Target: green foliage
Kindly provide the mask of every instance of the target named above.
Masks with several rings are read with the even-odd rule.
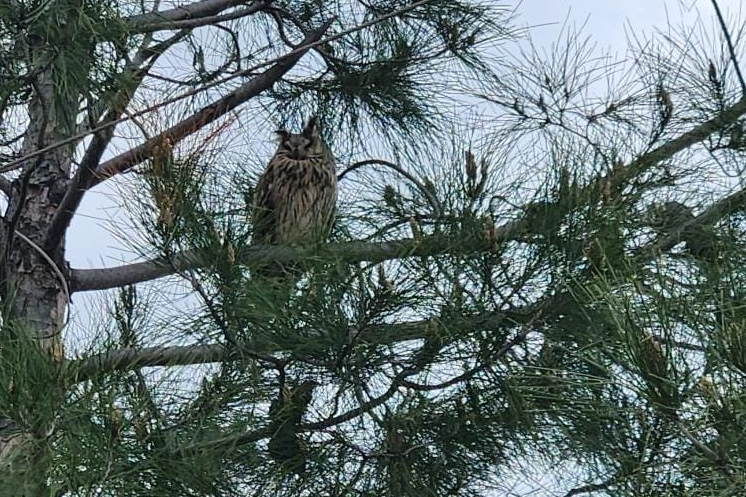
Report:
[[[314,19],[318,24],[334,15],[341,26],[371,22],[371,27],[322,45],[317,52],[326,69],[312,78],[287,80],[269,93],[280,115],[291,115],[298,121],[304,120],[307,107],[315,108],[328,129],[336,129],[344,125],[350,126],[349,138],[354,138],[366,124],[374,127],[381,136],[395,144],[403,135],[409,137],[433,128],[446,113],[438,110],[438,104],[448,102],[440,97],[440,89],[450,84],[459,86],[472,77],[492,78],[491,70],[485,62],[485,50],[495,38],[507,35],[508,18],[499,8],[473,2],[457,1],[431,1],[410,10],[410,1],[360,2],[278,2],[288,12],[297,12],[300,19]],[[380,22],[371,21],[400,10],[407,11],[401,15],[389,17]]]
[[[74,118],[81,99],[85,99],[90,107],[98,98],[104,98],[114,89],[118,89],[117,76],[121,69],[122,58],[128,46],[127,32],[117,12],[118,2],[106,1],[101,2],[56,0],[57,1],[6,3],[6,8],[0,11],[0,111],[4,113],[15,105],[21,104],[32,94],[41,92],[45,85],[54,84],[53,101],[46,104],[59,120],[71,131],[75,126]],[[43,73],[46,79],[42,81],[37,78]]]
[[[57,495],[268,495],[393,496],[484,495],[530,492],[530,476],[551,477],[552,495],[647,496],[740,495],[746,473],[744,437],[746,352],[744,197],[719,189],[710,178],[743,180],[740,120],[722,113],[740,98],[730,80],[689,53],[668,57],[687,70],[663,71],[671,61],[643,50],[636,59],[641,74],[629,94],[589,98],[590,86],[609,72],[573,41],[548,60],[527,52],[527,60],[489,63],[488,43],[511,32],[503,12],[479,2],[434,0],[409,9],[406,1],[277,1],[247,18],[226,20],[213,40],[190,27],[170,41],[187,40],[187,74],[150,67],[150,34],[128,34],[123,12],[140,8],[132,2],[59,1],[0,5],[0,97],[7,137],[14,135],[8,115],[36,97],[38,82],[54,81],[52,113],[65,114],[68,133],[83,117],[99,123],[106,108],[128,95],[152,69],[138,97],[160,101],[187,90],[191,98],[134,123],[145,140],[204,104],[203,95],[222,95],[287,53],[311,29],[333,19],[330,35],[370,21],[371,25],[322,42],[237,116],[200,131],[192,144],[161,140],[131,177],[126,205],[138,232],[126,241],[175,277],[118,289],[96,335],[82,335],[74,345],[82,358],[59,365],[38,350],[23,319],[2,324],[0,414],[34,437],[6,479],[17,496],[35,479]],[[300,247],[252,247],[251,208],[255,170],[222,157],[230,149],[216,137],[234,125],[256,133],[267,114],[276,125],[303,119],[316,112],[339,157],[362,160],[345,170],[340,159],[341,198],[331,243]],[[295,256],[302,278],[272,283],[252,277],[252,268],[271,257]],[[451,120],[450,106],[477,86],[493,114],[468,125]],[[387,160],[369,157],[367,149],[382,136]],[[246,160],[254,166],[269,156],[257,147]],[[139,55],[142,64],[124,68]]]

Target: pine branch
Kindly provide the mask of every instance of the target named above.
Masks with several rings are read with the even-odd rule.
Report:
[[[271,361],[267,354],[280,351],[276,350],[259,352],[217,344],[201,345],[168,346],[141,348],[126,348],[108,351],[94,356],[68,362],[65,367],[70,371],[75,371],[75,381],[86,381],[108,372],[134,370],[145,367],[152,367],[202,364],[246,358],[248,352],[257,359]],[[381,345],[423,338],[432,333],[433,324],[431,320],[421,320],[395,324],[370,326],[356,332],[355,337],[359,341],[375,345]],[[510,311],[487,313],[456,317],[438,322],[445,329],[493,329],[509,325],[526,323],[535,318],[536,306],[532,304],[525,308],[521,308]]]
[[[494,239],[456,238],[439,235],[420,239],[406,239],[389,242],[367,242],[355,241],[327,245],[318,253],[307,248],[280,246],[252,246],[236,252],[236,263],[251,266],[269,262],[287,263],[310,257],[323,257],[348,263],[363,262],[375,262],[413,256],[431,256],[445,254],[462,254],[484,252],[494,248],[494,244],[509,240],[527,240],[524,231],[525,221],[521,220],[508,223],[496,229]],[[149,281],[181,272],[205,267],[209,262],[200,257],[200,251],[192,250],[179,253],[169,259],[161,258],[108,268],[88,269],[70,269],[71,292],[101,290]],[[742,189],[722,199],[691,220],[677,225],[676,229],[661,240],[642,246],[636,251],[636,255],[645,257],[670,250],[680,241],[680,233],[687,229],[712,225],[724,217],[743,208],[746,201],[746,189]]]
[[[319,431],[349,421],[383,404],[395,396],[399,391],[403,382],[413,371],[406,370],[400,373],[392,379],[390,387],[379,396],[362,403],[357,407],[337,416],[313,423],[308,423],[300,425],[299,431]],[[183,446],[178,451],[182,452],[219,449],[225,447],[235,447],[252,443],[271,436],[273,434],[266,428],[236,435],[232,435],[204,442],[200,442]]]
[[[166,10],[132,16],[124,19],[131,33],[147,33],[162,30],[192,28],[214,23],[246,16],[257,12],[267,7],[272,1],[253,1],[250,6],[238,11],[242,15],[229,14],[223,19],[216,20],[217,15],[227,9],[245,4],[247,2],[240,0],[203,0],[194,3]]]
[[[724,129],[735,122],[746,113],[746,96],[733,105],[727,108],[709,120],[701,124],[641,156],[626,166],[615,171],[608,177],[599,179],[611,181],[611,188],[616,189],[628,181],[639,176],[657,164],[672,157],[678,153],[705,139],[717,131]]]
[[[103,125],[112,124],[95,133],[61,202],[44,237],[44,246],[49,251],[53,250],[60,241],[72,217],[77,210],[85,192],[85,185],[89,184],[91,180],[103,154],[114,136],[115,124],[123,113],[148,72],[162,54],[187,35],[188,31],[182,31],[164,41],[149,47],[143,46],[123,72],[121,81],[134,81],[134,84],[127,83],[113,96],[109,107],[105,112],[101,121]]]
[[[215,80],[200,87],[162,101],[154,105],[84,132],[78,133],[38,149],[12,160],[0,167],[0,174],[15,170],[31,158],[40,156],[65,145],[77,143],[80,139],[136,117],[148,114],[167,105],[181,101],[226,83],[237,78],[253,75],[256,70],[275,64],[253,80],[225,97],[228,98],[277,67],[292,60],[299,58],[309,50],[335,40],[339,40],[352,33],[360,31],[394,17],[399,16],[428,3],[433,0],[420,0],[403,7],[336,33],[323,39],[314,37],[318,31],[325,31],[337,19],[333,17],[318,30],[310,33],[306,38],[316,40],[308,43],[304,41],[294,49],[282,56],[265,61],[231,75],[227,77]],[[153,145],[147,148],[150,141],[142,145],[120,155],[98,167],[97,172],[103,177],[96,177],[93,184],[89,188],[112,176],[105,173],[107,169],[116,165],[113,161],[136,160],[136,162],[127,164],[125,170],[148,158],[147,151],[152,152]],[[199,112],[213,110],[219,103],[224,102],[224,98]],[[166,131],[152,140],[164,140],[169,138]],[[132,154],[136,156],[133,160]]]
[[[644,245],[637,250],[637,255],[658,254],[669,250],[682,241],[682,233],[692,228],[710,226],[714,224],[726,216],[738,211],[746,210],[746,187],[733,193],[723,198],[716,202],[697,216],[687,221],[677,224],[673,230],[665,237],[661,240],[651,244]]]
[[[476,253],[494,249],[494,243],[519,237],[520,223],[511,222],[497,229],[495,239],[478,239],[471,237],[454,237],[442,235],[385,242],[367,242],[357,241],[329,244],[317,250],[301,247],[257,245],[236,250],[236,263],[251,267],[272,262],[287,263],[310,258],[321,258],[349,263],[368,261],[377,262],[405,257]],[[201,251],[189,250],[178,254],[169,259],[161,258],[109,268],[91,269],[72,269],[70,272],[72,291],[100,290],[149,281],[180,272],[202,268],[211,263],[200,256]]]
[[[315,43],[320,41],[323,34],[333,22],[334,17],[317,29],[308,34],[297,48],[247,83],[229,93],[212,104],[200,110],[168,129],[148,140],[144,143],[105,162],[96,169],[94,179],[85,187],[89,188],[115,175],[125,171],[149,158],[155,149],[163,143],[177,143],[187,136],[199,130],[269,88],[291,69],[310,48]]]
[[[303,47],[319,40],[334,20],[332,19],[308,35],[301,44],[301,48],[296,50],[247,83],[208,106],[203,108],[170,128],[144,142],[143,144],[119,155],[98,166],[94,171],[89,167],[80,172],[78,179],[67,192],[47,232],[45,246],[54,246],[62,237],[86,191],[103,180],[125,171],[149,158],[155,149],[165,143],[176,143],[206,126],[270,87],[294,66],[308,49]],[[105,149],[100,147],[93,150],[102,154]],[[114,128],[107,126],[107,131]]]

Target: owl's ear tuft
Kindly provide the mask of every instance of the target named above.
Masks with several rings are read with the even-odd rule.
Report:
[[[313,116],[309,118],[308,122],[302,132],[303,136],[310,139],[319,138],[319,126],[316,118],[317,117]]]
[[[280,143],[288,139],[290,135],[291,134],[287,131],[283,129],[279,129],[275,131],[276,136],[275,140]]]

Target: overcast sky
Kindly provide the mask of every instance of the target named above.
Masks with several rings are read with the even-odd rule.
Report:
[[[531,38],[537,47],[548,46],[558,38],[565,23],[579,27],[584,26],[582,32],[592,38],[599,50],[605,49],[621,57],[627,52],[627,38],[631,29],[635,36],[645,38],[657,28],[665,29],[668,24],[677,25],[684,23],[690,25],[698,18],[711,19],[713,12],[710,0],[628,0],[624,1],[606,0],[526,0],[522,2],[509,2],[517,7],[518,25],[530,27]],[[78,213],[73,220],[67,239],[67,256],[73,268],[108,266],[133,259],[134,255],[125,250],[125,245],[111,234],[112,225],[120,225],[125,218],[119,206],[123,203],[116,198],[119,193],[111,182],[106,182],[86,195]],[[730,19],[743,19],[741,0],[720,0],[720,4]],[[85,313],[79,305],[89,300],[83,294],[75,297],[76,314]]]
[[[665,30],[667,26],[693,25],[699,17],[709,24],[714,16],[710,0],[669,0],[525,0],[521,3],[510,2],[517,7],[518,26],[529,27],[533,44],[539,48],[548,47],[559,38],[564,24],[574,25],[594,42],[598,50],[622,57],[627,53],[628,45],[627,39],[631,32],[639,39],[646,39],[657,29]],[[133,260],[134,256],[125,249],[125,245],[109,231],[122,231],[112,225],[125,226],[125,215],[119,206],[128,203],[117,198],[119,194],[112,182],[105,182],[87,195],[72,223],[67,240],[67,256],[72,268],[83,268],[109,266]],[[84,332],[90,324],[88,309],[96,294],[83,294],[74,296],[73,317],[73,333],[68,334],[68,343],[75,342],[75,331]],[[533,478],[532,488],[543,485],[556,489],[556,484],[535,473],[536,467],[533,471],[521,472],[514,482],[516,495],[520,495],[526,483]],[[741,0],[719,0],[729,19],[743,19]]]

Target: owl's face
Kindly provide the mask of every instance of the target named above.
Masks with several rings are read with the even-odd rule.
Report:
[[[313,151],[313,139],[308,138],[301,134],[290,134],[288,133],[283,136],[279,131],[278,136],[280,141],[277,153],[285,155],[292,159],[299,160],[305,159],[312,155]]]
[[[297,160],[306,159],[319,153],[317,145],[318,137],[318,130],[315,119],[312,118],[300,134],[290,133],[285,130],[280,130],[276,131],[279,144],[277,152],[278,155],[284,155],[292,159]]]

